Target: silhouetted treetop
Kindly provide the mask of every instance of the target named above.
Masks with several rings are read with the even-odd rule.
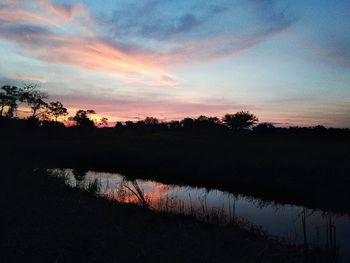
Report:
[[[98,126],[103,127],[109,126],[108,125],[108,118],[104,117],[102,117],[99,122],[98,125]]]
[[[254,125],[258,122],[258,118],[254,115],[252,114],[248,111],[241,111],[234,114],[226,114],[223,119],[223,121],[230,129],[235,130],[243,130],[248,129]]]
[[[200,116],[194,120],[194,124],[196,128],[205,129],[210,129],[219,127],[221,125],[221,121],[219,118],[215,117],[209,117],[202,115]]]
[[[193,129],[194,127],[194,121],[195,123],[194,119],[187,117],[185,118],[181,121],[181,123],[183,128],[188,129]]]
[[[160,122],[159,121],[157,118],[153,117],[146,117],[143,121],[145,125],[156,125]]]
[[[18,101],[20,100],[21,94],[21,89],[15,86],[5,85],[1,87],[0,92],[0,117],[5,116],[11,118],[15,115],[18,107]]]
[[[25,102],[31,109],[32,113],[32,117],[38,117],[38,116],[46,114],[48,105],[44,100],[48,98],[47,94],[39,90],[39,86],[34,84],[26,84],[22,89],[21,97],[21,101]]]
[[[95,114],[97,113],[94,110],[90,109],[86,110],[78,110],[73,118],[77,125],[81,127],[88,128],[94,127],[95,125],[94,121],[90,119],[90,115]]]
[[[50,102],[47,107],[48,109],[48,114],[53,116],[55,119],[55,121],[57,121],[59,117],[67,116],[68,114],[67,108],[65,108],[61,102],[57,101],[55,102]]]
[[[255,130],[253,131],[264,132],[271,131],[275,129],[276,129],[274,125],[272,123],[266,122],[262,122],[264,123],[260,123],[253,128]]]
[[[17,113],[18,107],[23,104],[30,108],[30,118],[29,118],[32,123],[39,123],[33,119],[35,118],[47,119],[52,115],[56,120],[60,116],[64,116],[68,114],[67,109],[63,107],[62,103],[60,101],[48,103],[44,100],[48,98],[48,95],[40,90],[38,85],[34,84],[27,84],[20,88],[15,86],[5,85],[0,90],[0,116],[4,116],[8,118],[13,118]]]

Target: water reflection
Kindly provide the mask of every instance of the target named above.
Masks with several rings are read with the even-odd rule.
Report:
[[[209,191],[203,188],[196,188],[163,184],[158,182],[142,180],[130,180],[118,174],[90,172],[79,170],[63,169],[54,169],[57,175],[66,177],[67,183],[75,187],[87,189],[92,182],[98,182],[100,194],[120,202],[136,203],[145,206],[149,206],[151,209],[176,213],[196,215],[199,219],[220,223],[233,223],[237,222],[249,224],[249,222],[261,227],[264,231],[292,243],[310,245],[316,245],[327,248],[339,253],[343,258],[350,259],[350,221],[349,216],[307,209],[305,207],[264,202],[258,199],[239,195],[239,196],[216,190]]]

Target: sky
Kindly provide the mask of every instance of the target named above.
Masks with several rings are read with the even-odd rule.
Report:
[[[261,122],[271,122],[280,126],[304,126],[321,125],[336,127],[350,127],[350,1],[344,0],[151,0],[69,0],[0,0],[0,85],[24,85],[28,83],[38,83],[41,89],[49,94],[51,100],[60,100],[69,110],[72,116],[77,109],[93,109],[101,116],[107,117],[110,122],[142,119],[149,115],[165,121],[202,115],[222,117],[226,113],[233,113],[243,110],[256,114]]]

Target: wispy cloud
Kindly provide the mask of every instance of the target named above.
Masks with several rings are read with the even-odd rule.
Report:
[[[332,34],[332,37],[326,38],[323,43],[320,43],[317,47],[313,47],[311,51],[320,56],[324,61],[343,67],[350,68],[350,36],[346,35]],[[350,25],[350,18],[349,23]]]
[[[75,19],[75,26],[81,27],[78,22],[83,22],[88,24],[93,23],[88,11],[83,5],[58,5],[46,0],[38,0],[28,1],[14,0],[12,1],[2,0],[2,6],[0,6],[0,19],[2,23],[6,22],[16,24],[53,27],[61,29],[64,29],[64,24]]]
[[[45,0],[36,0],[35,2],[39,8],[34,10],[22,1],[14,1],[8,4],[5,3],[0,10],[0,37],[8,41],[13,41],[25,49],[21,52],[27,56],[51,63],[57,63],[70,65],[98,72],[105,72],[114,74],[121,79],[129,83],[143,83],[149,85],[153,85],[172,86],[176,85],[174,78],[153,61],[151,59],[152,54],[142,53],[143,52],[128,53],[124,51],[115,44],[107,42],[101,37],[94,33],[80,35],[68,30],[71,24],[79,27],[82,25],[74,19],[84,18],[87,21],[93,21],[90,16],[86,8],[81,5],[77,6],[63,6],[51,3]],[[90,27],[85,30],[91,32],[94,27]]]
[[[274,10],[272,3],[258,8],[252,3],[248,4],[238,1],[234,4],[224,1],[218,1],[214,3],[199,4],[195,1],[189,1],[180,5],[172,1],[148,1],[141,3],[137,1],[128,1],[120,5],[111,18],[102,22],[98,19],[93,18],[87,7],[82,4],[70,5],[57,4],[47,0],[19,1],[3,1],[0,10],[0,38],[19,44],[24,49],[22,53],[27,56],[47,62],[70,65],[94,71],[111,73],[126,83],[139,83],[155,86],[174,86],[178,84],[177,78],[170,73],[171,68],[175,66],[183,66],[233,55],[250,48],[267,38],[284,30],[291,24],[292,20],[279,11]],[[244,16],[253,16],[255,20],[251,23],[238,24],[242,17],[235,19],[235,15]],[[172,8],[181,12],[171,12]]]
[[[302,47],[310,53],[317,56],[318,59],[313,58],[312,62],[322,62],[326,65],[342,67],[346,69],[350,68],[350,5],[350,1],[338,1],[334,2],[326,1],[321,1],[319,5],[312,6],[312,3],[307,3],[306,7],[303,11],[302,27],[299,28],[298,40],[301,41]]]
[[[116,41],[123,41],[136,46],[141,43],[151,50],[158,49],[158,60],[167,65],[181,65],[207,61],[233,55],[250,48],[270,37],[284,31],[294,23],[296,19],[287,15],[284,9],[277,7],[276,2],[271,0],[265,1],[229,1],[223,0],[207,2],[200,2],[192,0],[180,2],[170,1],[148,1],[142,2],[131,0],[119,5],[109,19],[103,19],[109,35]]]
[[[44,77],[31,75],[23,74],[19,73],[18,75],[17,73],[16,79],[23,81],[36,81],[42,83],[47,83],[47,79]]]
[[[122,120],[133,120],[142,119],[148,116],[153,116],[163,120],[181,119],[186,116],[193,117],[197,117],[203,114],[210,116],[212,115],[221,116],[228,112],[235,112],[239,110],[246,109],[246,110],[256,108],[252,105],[245,105],[232,100],[224,99],[203,98],[194,100],[187,98],[176,98],[163,97],[155,98],[156,96],[150,97],[146,95],[134,96],[125,96],[121,95],[117,98],[100,97],[96,97],[88,95],[77,94],[71,93],[72,94],[60,95],[55,95],[53,99],[58,99],[65,102],[65,105],[70,109],[70,113],[74,114],[75,110],[82,108],[94,108],[100,116],[107,116],[111,121]]]

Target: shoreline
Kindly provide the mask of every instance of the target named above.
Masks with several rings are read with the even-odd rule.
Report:
[[[6,190],[2,191],[6,212],[1,218],[1,225],[7,227],[2,229],[2,258],[7,262],[43,262],[49,260],[63,262],[100,262],[106,260],[117,260],[121,262],[161,262],[165,260],[172,262],[193,262],[199,260],[203,262],[231,262],[235,260],[242,262],[304,262],[329,262],[330,256],[324,249],[310,249],[300,246],[291,246],[263,235],[252,228],[248,229],[243,229],[239,227],[225,227],[200,222],[190,217],[153,212],[140,206],[119,204],[69,187],[61,180],[54,178],[42,173],[32,175],[28,174],[28,170],[8,168],[7,173],[7,178],[2,178],[6,186],[17,185],[16,191]]]

